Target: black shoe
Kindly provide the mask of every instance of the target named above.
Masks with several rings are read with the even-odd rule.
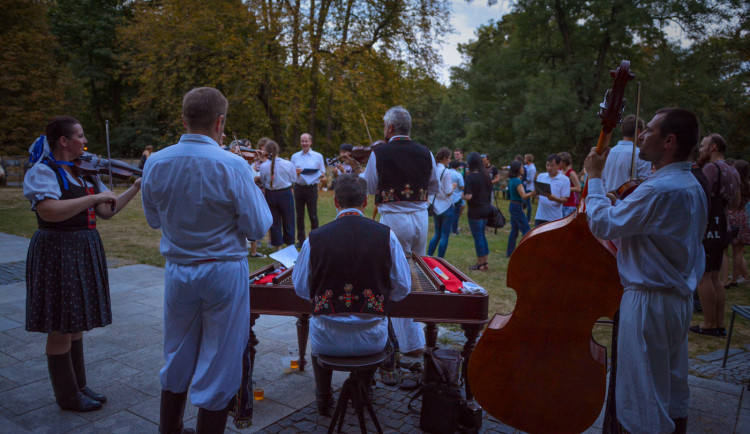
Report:
[[[198,434],[219,434],[224,432],[228,417],[229,407],[225,408],[224,410],[212,411],[201,408],[199,410],[195,432]]]
[[[302,242],[299,242],[295,244],[295,246],[297,249],[301,249],[303,244]]]
[[[180,393],[173,393],[162,389],[160,407],[160,414],[159,433],[164,434],[196,434],[193,429],[183,427],[183,416],[187,395],[187,391]]]
[[[82,394],[77,384],[72,364],[70,350],[64,354],[58,355],[47,355],[49,373],[57,404],[61,409],[79,412],[86,412],[98,410],[102,407],[102,403]]]

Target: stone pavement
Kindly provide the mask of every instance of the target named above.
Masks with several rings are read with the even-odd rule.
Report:
[[[54,402],[44,354],[45,338],[42,334],[25,332],[25,260],[29,239],[0,233],[0,433],[105,433],[156,433],[158,426],[160,386],[157,373],[162,365],[162,344],[163,268],[143,265],[124,265],[116,260],[110,261],[110,281],[114,321],[112,325],[85,333],[84,343],[89,384],[96,390],[107,394],[109,400],[99,412],[77,413],[60,410]],[[256,384],[264,387],[266,399],[255,403],[253,426],[239,431],[229,420],[226,432],[271,432],[275,433],[324,432],[331,419],[317,415],[314,400],[314,381],[311,371],[287,373],[282,372],[281,358],[286,355],[288,346],[296,345],[295,317],[263,316],[256,323],[255,330],[259,340],[254,377]],[[743,348],[734,350],[725,369],[721,368],[721,358],[714,355],[701,356],[702,360],[691,361],[691,372],[702,377],[690,376],[692,394],[689,433],[750,433],[750,399],[746,398],[750,352]],[[374,389],[375,408],[385,432],[419,432],[419,416],[407,411],[408,394],[394,387],[379,385]],[[511,428],[485,414],[482,432],[515,432]],[[344,432],[359,432],[356,418],[350,411],[345,422]],[[185,416],[187,426],[194,426],[197,409],[188,403]],[[461,335],[448,332],[441,334],[441,345],[459,342]],[[345,378],[344,373],[334,373],[334,384],[339,388]],[[588,432],[600,432],[601,422],[597,421]]]

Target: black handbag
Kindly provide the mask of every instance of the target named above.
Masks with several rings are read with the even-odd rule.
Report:
[[[423,384],[408,403],[408,408],[412,411],[412,403],[417,397],[422,396],[422,403],[420,411],[420,428],[423,432],[438,434],[453,434],[459,427],[459,421],[465,402],[459,388],[459,378],[461,363],[461,354],[456,350],[450,349],[428,348],[424,355],[424,365]]]
[[[487,226],[496,229],[504,227],[506,223],[506,219],[500,210],[495,206],[491,205],[492,208],[489,216],[487,222]]]

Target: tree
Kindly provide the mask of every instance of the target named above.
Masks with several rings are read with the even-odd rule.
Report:
[[[677,105],[699,110],[686,83],[703,88],[692,79],[705,59],[690,56],[698,48],[683,48],[671,43],[667,33],[667,28],[680,28],[688,37],[698,41],[706,39],[715,23],[729,18],[740,4],[732,0],[698,0],[690,2],[647,0],[635,3],[623,1],[544,0],[523,0],[516,3],[513,11],[499,22],[480,27],[476,40],[460,47],[467,62],[453,73],[455,84],[465,87],[472,108],[465,143],[489,143],[495,156],[507,159],[517,152],[528,150],[541,154],[569,150],[581,161],[596,140],[599,130],[596,106],[612,82],[606,71],[616,68],[622,59],[631,60],[631,68],[643,85],[642,117],[648,117],[662,105]],[[719,77],[703,74],[713,101],[727,100],[719,97],[727,88]],[[634,112],[636,96],[634,84],[627,89],[628,113]],[[747,89],[736,93],[738,97],[730,106],[747,105]]]
[[[48,119],[55,115],[66,113],[75,114],[77,104],[74,99],[66,101],[67,89],[74,87],[68,69],[56,63],[54,54],[57,44],[53,35],[49,33],[46,15],[47,11],[45,2],[25,0],[3,0],[1,6],[3,13],[0,17],[0,38],[3,42],[0,46],[0,108],[0,154],[5,155],[25,154],[29,146],[38,136],[43,134]]]

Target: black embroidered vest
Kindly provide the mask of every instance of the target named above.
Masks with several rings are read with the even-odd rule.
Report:
[[[431,153],[427,147],[411,140],[393,140],[388,143],[377,146],[374,150],[378,177],[378,184],[375,199],[376,204],[400,201],[427,201],[428,194],[427,190],[432,167]]]
[[[43,220],[37,213],[38,228],[55,230],[68,231],[87,230],[96,228],[96,218],[93,206],[66,220],[58,222],[51,222]],[[86,177],[86,181],[92,184],[91,193],[87,192],[87,189],[69,182],[67,191],[64,187],[62,176],[55,167],[53,167],[59,186],[61,193],[60,200],[73,199],[91,194],[99,194],[98,184],[91,177]]]
[[[392,261],[390,250],[390,229],[386,226],[364,217],[357,216],[340,216],[335,220],[310,232],[309,240],[310,248],[310,289],[314,315],[344,313],[363,313],[383,316],[388,313],[388,301],[391,293],[390,272]]]

